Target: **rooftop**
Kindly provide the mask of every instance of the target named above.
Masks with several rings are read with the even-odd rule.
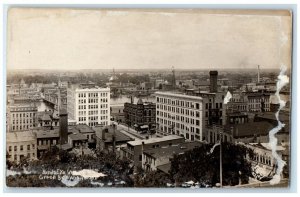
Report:
[[[198,96],[194,96],[188,95],[181,93],[165,92],[155,92],[155,95],[158,96],[167,96],[181,98],[186,99],[201,100],[202,100],[202,98]]]
[[[181,154],[187,151],[194,149],[194,148],[202,146],[202,143],[193,141],[195,142],[185,142],[180,144],[174,145],[158,148],[151,149],[147,150],[144,151],[144,154],[146,154],[154,158],[167,157],[172,158],[174,154]]]
[[[87,140],[87,137],[84,135],[80,133],[73,133],[67,136],[74,141],[85,140]]]
[[[59,129],[57,128],[53,130],[37,130],[33,132],[36,132],[37,138],[58,138],[59,136]]]
[[[156,143],[160,142],[173,140],[180,139],[184,139],[183,137],[175,135],[167,135],[169,136],[165,136],[160,138],[151,138],[147,140],[137,140],[128,142],[129,145],[134,146],[142,145],[142,141],[143,142],[146,144]]]
[[[83,124],[85,125],[77,125],[73,128],[75,129],[81,133],[95,133],[95,132],[92,128],[87,125]]]
[[[272,150],[269,143],[249,143],[250,146],[253,147],[261,148],[267,150]],[[287,149],[282,146],[278,145],[277,147],[276,145],[276,150],[279,151],[285,151],[283,150]]]
[[[257,113],[256,117],[261,118],[272,120],[276,120],[275,113],[273,112],[260,112],[262,113]],[[284,123],[288,123],[290,120],[290,113],[288,112],[280,111],[279,116],[280,121],[282,121]]]
[[[237,138],[242,137],[255,136],[261,136],[268,135],[270,130],[274,128],[274,125],[266,121],[262,121],[260,122],[251,122],[242,124],[234,125],[227,125],[225,126],[225,130],[230,130],[232,126],[233,128],[233,137]]]
[[[9,143],[22,142],[26,142],[34,140],[36,140],[36,134],[32,131],[21,131],[19,132],[7,132],[6,135],[6,142]]]
[[[169,174],[169,172],[171,168],[171,163],[166,163],[168,164],[162,164],[164,165],[157,166],[157,169],[167,174]]]
[[[134,140],[134,139],[122,133],[116,128],[114,132],[114,130],[112,126],[107,126],[109,127],[95,127],[94,129],[97,137],[101,139],[102,139],[102,132],[105,132],[104,128],[105,129],[106,128],[108,129],[106,133],[105,134],[105,142],[112,142],[113,135],[115,132],[115,137],[116,142],[125,142],[129,141]]]

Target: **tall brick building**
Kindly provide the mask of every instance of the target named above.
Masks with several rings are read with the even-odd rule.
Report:
[[[138,130],[151,130],[155,129],[156,108],[156,107],[155,103],[147,102],[143,102],[141,98],[140,98],[137,103],[138,104],[134,104],[133,102],[124,104],[124,112],[125,122],[128,126],[133,127]]]

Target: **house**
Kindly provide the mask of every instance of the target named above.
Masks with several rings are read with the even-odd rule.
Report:
[[[142,166],[142,155],[145,150],[157,148],[165,146],[170,146],[175,144],[179,144],[184,142],[184,137],[179,136],[175,135],[168,135],[168,136],[152,138],[145,140],[139,140],[131,141],[127,142],[127,146],[121,148],[121,156],[131,160],[135,167],[140,166]]]
[[[178,144],[169,145],[160,147],[161,148],[154,148],[143,151],[142,160],[142,168],[147,171],[156,171],[159,166],[169,164],[171,163],[171,159],[176,155],[184,154],[186,152],[194,149],[195,148],[202,146],[202,142],[193,141],[195,142],[186,142]]]
[[[134,139],[122,133],[113,126],[96,126],[95,128],[94,126],[96,143],[96,148],[100,150],[112,151],[112,152],[117,150],[120,146],[126,145],[127,142],[134,140]]]

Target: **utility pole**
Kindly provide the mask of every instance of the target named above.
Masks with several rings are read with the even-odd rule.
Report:
[[[223,176],[222,178],[222,132],[220,129],[220,185],[221,189],[223,184],[222,183]]]

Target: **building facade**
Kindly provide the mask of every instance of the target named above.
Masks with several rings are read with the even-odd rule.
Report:
[[[8,107],[8,113],[9,119],[8,117],[9,125],[9,131],[17,131],[28,130],[34,128],[36,125],[36,117],[37,111],[38,111],[36,106],[28,104],[21,104],[19,105],[12,105]]]
[[[203,121],[203,101],[201,97],[192,96],[167,92],[156,92],[156,114],[157,134],[162,136],[171,135],[176,135],[181,136],[188,140],[195,141],[200,141],[204,140],[203,129],[204,128]]]
[[[37,138],[35,133],[31,131],[23,131],[21,132],[10,132],[6,134],[6,148],[7,156],[9,161],[18,163],[24,159],[35,160],[37,159]]]
[[[150,130],[155,129],[156,125],[155,124],[156,111],[156,107],[155,103],[147,102],[144,103],[140,98],[136,104],[132,103],[134,102],[124,104],[124,112],[125,122],[128,126],[133,127],[138,130],[144,130],[142,129]]]
[[[110,88],[101,88],[92,84],[81,84],[76,86],[74,85],[67,89],[67,103],[68,101],[67,108],[68,114],[70,119],[75,120],[77,124],[85,124],[89,126],[104,125],[110,125]]]
[[[170,136],[166,136],[159,138],[152,138],[145,140],[136,140],[127,142],[127,146],[125,147],[121,147],[121,157],[124,158],[124,157],[128,159],[133,163],[135,167],[139,166],[142,167],[142,155],[145,150],[158,148],[166,146],[170,146],[182,143],[184,142],[184,138],[180,136],[174,135],[168,135]]]

